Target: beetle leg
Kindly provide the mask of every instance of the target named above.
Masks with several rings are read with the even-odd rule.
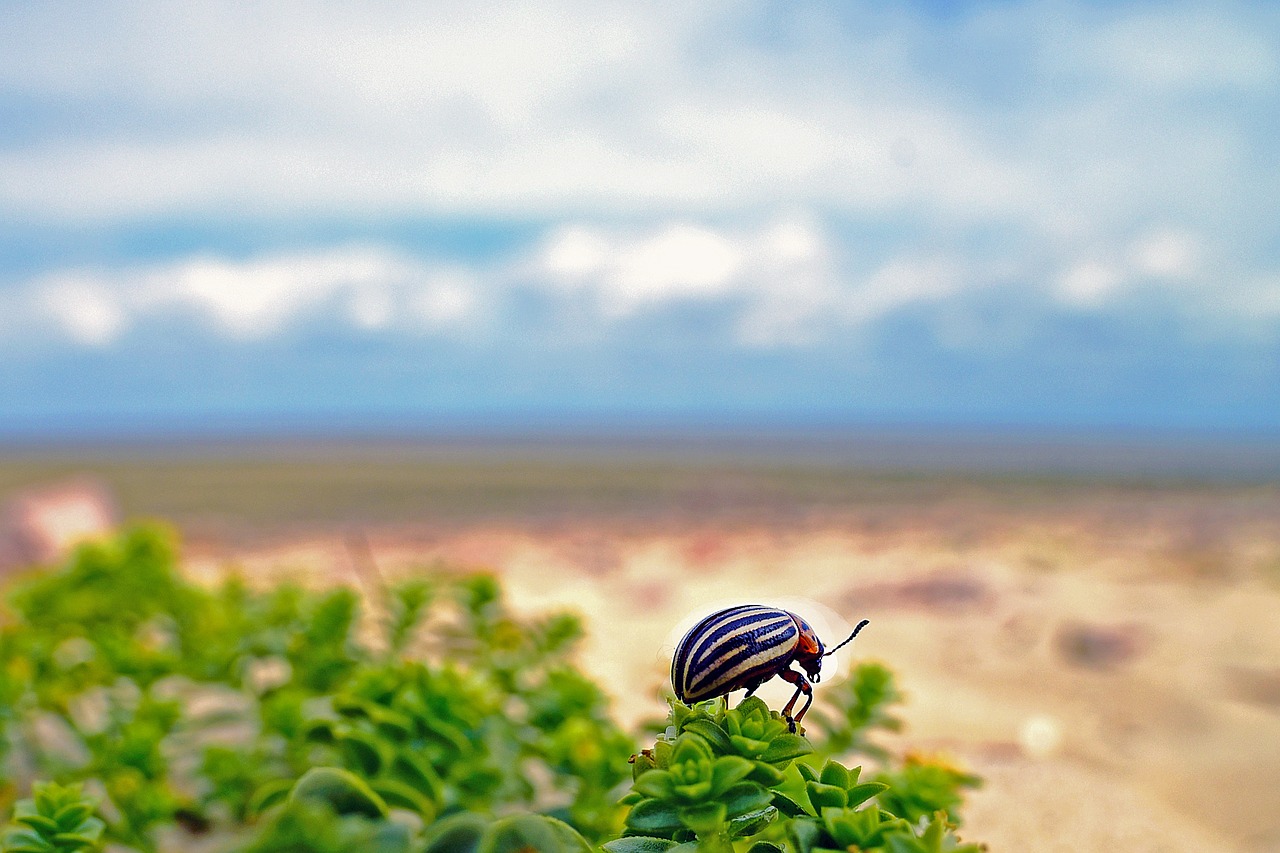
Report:
[[[780,677],[790,683],[798,685],[795,693],[782,711],[782,716],[788,721],[791,732],[795,732],[797,724],[807,711],[813,700],[813,691],[811,686],[804,676],[800,673],[790,669],[786,669],[779,673]],[[799,714],[793,719],[790,715],[795,703],[802,693],[806,696],[806,701]]]

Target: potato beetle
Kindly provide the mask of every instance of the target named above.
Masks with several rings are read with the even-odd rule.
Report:
[[[798,615],[782,609],[760,605],[741,605],[717,611],[705,617],[686,633],[676,647],[671,670],[672,685],[678,698],[689,705],[720,695],[727,697],[732,690],[746,689],[749,697],[765,682],[777,675],[796,686],[796,692],[781,712],[793,732],[813,701],[811,682],[819,683],[822,659],[852,641],[869,621],[864,619],[843,642],[828,652],[809,624]],[[802,692],[806,697],[806,703],[794,718],[789,715]],[[789,667],[793,662],[798,663],[809,677]]]

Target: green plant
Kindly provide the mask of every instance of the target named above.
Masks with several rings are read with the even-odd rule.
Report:
[[[958,789],[975,780],[962,774],[947,776],[936,766],[916,760],[899,774],[860,783],[861,767],[849,768],[828,757],[817,770],[812,762],[822,753],[806,737],[789,733],[786,721],[754,696],[729,710],[717,700],[690,707],[672,699],[670,725],[654,746],[634,758],[633,788],[623,801],[633,806],[626,819],[627,836],[603,845],[609,853],[640,853],[644,851],[701,851],[729,853],[749,844],[752,853],[790,849],[803,853],[844,850],[935,853],[978,850],[977,845],[961,845],[945,810],[959,804]],[[884,718],[844,714],[857,722],[859,739],[867,727],[884,724]],[[916,805],[935,803],[939,809],[926,821],[918,820]]]
[[[0,850],[4,853],[89,853],[100,850],[104,823],[94,815],[96,803],[84,795],[80,785],[60,786],[53,782],[34,785],[32,798],[20,801],[14,806],[13,824],[6,829],[0,842]]]

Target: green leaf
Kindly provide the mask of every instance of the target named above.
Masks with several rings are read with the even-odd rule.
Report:
[[[49,815],[54,814],[61,804],[59,800],[63,789],[59,784],[49,782],[33,785],[33,797],[38,814]]]
[[[366,718],[370,716],[367,704],[363,699],[346,694],[339,694],[333,698],[332,703],[335,712],[345,717],[356,718]]]
[[[822,836],[822,825],[815,819],[802,817],[790,821],[787,826],[787,834],[798,853],[811,853]]]
[[[685,724],[683,731],[693,733],[704,739],[718,755],[734,752],[729,736],[717,725],[711,719],[704,717],[697,717]]]
[[[790,761],[813,752],[814,748],[807,739],[798,735],[785,733],[775,737],[765,752],[760,756],[760,760],[773,764]]]
[[[603,843],[603,849],[609,853],[665,853],[677,846],[677,842],[667,839],[639,836],[631,836]]]
[[[780,812],[788,817],[808,816],[809,812],[807,808],[790,797],[775,790],[773,793],[773,805],[778,808]]]
[[[716,760],[712,767],[712,784],[710,796],[717,797],[736,783],[745,778],[751,773],[754,767],[753,763],[747,759],[735,756],[725,756]]]
[[[24,823],[42,835],[51,835],[60,831],[60,826],[55,820],[47,816],[40,814],[28,814],[14,818],[18,822]]]
[[[748,715],[754,712],[761,714],[768,719],[772,714],[767,704],[759,696],[752,696],[744,699],[734,710],[744,716]]]
[[[660,769],[668,769],[674,753],[674,743],[660,738],[655,744],[653,752],[656,765]]]
[[[289,795],[289,800],[317,800],[326,802],[339,814],[358,814],[374,818],[386,817],[388,809],[385,803],[364,781],[349,771],[330,767],[316,767],[306,772],[294,786]]]
[[[784,853],[784,848],[771,842],[759,841],[754,844],[748,849],[747,853]]]
[[[70,833],[59,833],[54,835],[52,840],[59,845],[74,845],[78,846],[91,847],[96,845],[99,839],[97,835],[90,834]]]
[[[54,818],[60,828],[67,831],[75,829],[93,814],[95,808],[92,803],[82,802],[72,802],[62,807],[55,813]]]
[[[730,816],[740,815],[761,810],[770,805],[772,801],[772,793],[752,782],[742,782],[733,786],[720,797],[720,801],[725,805]]]
[[[66,831],[70,834],[90,839],[92,844],[96,844],[101,838],[105,830],[105,823],[101,819],[90,817],[83,820],[78,826]]]
[[[339,734],[337,743],[345,762],[367,777],[377,776],[382,768],[383,762],[379,741],[364,732],[354,731]]]
[[[754,761],[752,771],[746,778],[767,787],[771,787],[781,784],[785,778],[785,773],[772,765],[758,761]]]
[[[444,784],[432,766],[413,753],[401,751],[393,760],[390,772],[396,778],[413,787],[434,802],[440,802],[443,798],[442,791]]]
[[[712,795],[712,783],[710,779],[704,779],[688,784],[673,784],[673,794],[678,798],[690,803],[703,800]]]
[[[671,799],[674,795],[672,777],[670,772],[662,770],[650,770],[637,778],[633,786],[635,791],[648,797],[664,800]]]
[[[41,853],[54,850],[54,846],[39,835],[36,831],[29,829],[11,829],[3,835],[3,850],[7,853]]]
[[[894,835],[886,837],[887,849],[893,853],[932,853],[920,840],[910,835]]]
[[[757,757],[766,752],[770,744],[769,742],[738,735],[731,735],[729,738],[733,752],[744,756]]]
[[[434,804],[426,797],[413,787],[395,779],[383,778],[368,781],[370,788],[383,799],[388,806],[406,809],[417,813],[429,822],[436,810]]]
[[[637,804],[628,814],[625,822],[627,827],[644,832],[667,834],[673,833],[683,826],[674,804],[654,799],[650,799]]]
[[[712,760],[714,756],[709,744],[701,737],[690,734],[682,734],[676,740],[671,758],[672,762],[678,764],[701,759],[708,761]]]
[[[779,810],[771,805],[763,809],[731,817],[728,822],[730,836],[735,838],[748,837],[760,832],[777,818]]]
[[[806,787],[809,798],[815,809],[819,811],[825,808],[844,808],[847,804],[847,795],[843,788],[817,782],[807,782]]]
[[[303,738],[309,742],[316,743],[333,743],[336,739],[333,722],[329,720],[319,719],[310,721],[303,726],[302,733]]]
[[[878,782],[871,782],[855,785],[847,790],[847,808],[854,808],[888,789],[888,785]]]
[[[681,807],[677,812],[681,823],[700,837],[717,833],[725,823],[726,815],[726,805],[721,802],[710,802]]]
[[[592,853],[592,847],[572,827],[551,817],[525,814],[500,819],[490,826],[481,842],[478,853],[524,853],[529,850],[540,851],[554,851],[558,853]]]
[[[823,766],[820,776],[820,782],[824,785],[837,787],[841,789],[847,789],[851,784],[849,771],[837,762],[829,760]]]
[[[476,853],[488,824],[484,816],[471,812],[462,812],[438,820],[427,829],[423,842],[423,853]]]
[[[294,780],[288,779],[273,780],[263,784],[256,790],[246,806],[246,810],[249,815],[257,815],[284,800],[288,795],[294,784]]]

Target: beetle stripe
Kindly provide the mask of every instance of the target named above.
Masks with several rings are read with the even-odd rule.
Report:
[[[786,613],[773,609],[755,606],[741,609],[727,619],[722,617],[710,623],[702,633],[688,638],[688,652],[681,660],[681,667],[673,680],[674,685],[677,680],[685,690],[693,688],[693,681],[709,669],[719,665],[718,657],[746,648],[752,650],[759,644],[755,638],[763,631],[771,631],[780,626],[790,625],[792,621]]]
[[[718,624],[721,620],[741,614],[745,611],[761,609],[759,605],[740,605],[708,615],[686,633],[679,645],[672,666],[672,685],[680,694],[685,689],[691,656],[701,636],[713,625]]]
[[[731,687],[727,691],[718,683],[702,689],[699,693],[691,695],[684,700],[688,703],[694,703],[736,689],[746,689],[757,685],[757,681],[762,682],[776,674],[778,668],[776,659],[769,657],[749,670],[743,672],[734,679]]]
[[[794,625],[788,617],[764,622],[757,619],[743,624],[735,623],[701,645],[700,651],[690,669],[700,673],[712,670],[721,665],[725,656],[748,648],[754,650],[759,648],[768,638]]]
[[[794,622],[787,613],[771,609],[766,609],[741,615],[732,620],[713,627],[697,644],[697,648],[691,659],[690,667],[702,670],[707,664],[707,659],[734,639],[748,633],[759,633],[773,630],[781,625]]]
[[[712,614],[704,619],[689,633],[687,638],[694,641],[695,646],[702,639],[720,630],[727,624],[743,618],[756,618],[759,614],[771,612],[777,614],[776,610],[758,605],[742,605]]]
[[[793,621],[789,619],[769,626],[767,630],[749,637],[741,645],[731,644],[716,658],[704,667],[699,667],[696,674],[689,682],[690,693],[702,694],[710,688],[712,693],[723,692],[718,688],[722,685],[734,685],[734,689],[742,684],[742,675],[750,670],[766,664],[774,668],[794,649],[795,643],[791,641],[799,634]]]

